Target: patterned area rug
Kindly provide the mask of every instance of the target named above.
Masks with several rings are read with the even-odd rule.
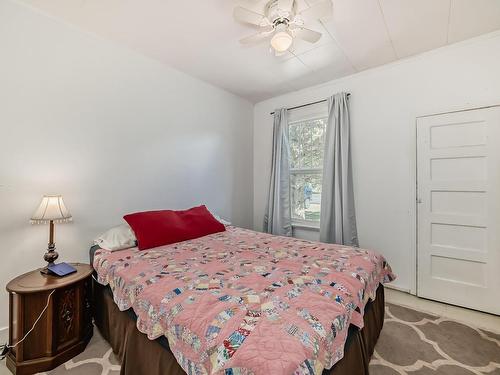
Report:
[[[370,365],[370,375],[377,375],[486,375],[500,375],[500,334],[491,333],[471,326],[441,317],[421,312],[389,303],[386,307],[385,323]]]
[[[438,316],[432,315],[401,306],[390,304],[386,306],[385,324],[375,351],[370,367],[370,375],[500,375],[500,335],[482,330]],[[120,365],[109,346],[99,334],[96,328],[93,338],[85,352],[54,370],[43,374],[48,375],[119,375]]]
[[[41,373],[39,374],[48,375],[119,375],[121,366],[119,361],[112,351],[109,345],[100,334],[97,328],[94,328],[94,334],[85,351],[57,368],[49,372]]]

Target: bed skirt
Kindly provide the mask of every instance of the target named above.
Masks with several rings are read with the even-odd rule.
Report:
[[[186,375],[168,348],[168,344],[164,338],[153,341],[148,339],[146,335],[139,332],[136,326],[135,316],[132,310],[121,312],[113,300],[109,287],[102,286],[94,281],[94,314],[95,324],[102,335],[109,343],[121,362],[121,375]],[[369,375],[369,362],[383,326],[385,306],[383,285],[379,285],[375,301],[369,302],[365,309],[364,322],[364,328],[360,330],[351,325],[345,348],[344,358],[340,361],[330,370],[325,370],[322,375]]]

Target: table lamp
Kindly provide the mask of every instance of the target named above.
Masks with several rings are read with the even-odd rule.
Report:
[[[58,257],[58,253],[55,251],[54,232],[54,223],[61,223],[71,221],[72,217],[65,205],[61,195],[44,195],[36,212],[32,215],[30,223],[35,224],[49,224],[49,238],[48,249],[44,256],[44,260],[49,263],[45,268],[41,269],[40,273],[47,274],[48,272],[48,266],[52,265]]]

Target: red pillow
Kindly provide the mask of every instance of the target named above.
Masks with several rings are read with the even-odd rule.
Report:
[[[225,231],[225,226],[215,219],[204,205],[181,211],[166,210],[142,212],[125,215],[123,218],[129,224],[136,236],[139,249],[143,250],[196,238],[219,232]]]

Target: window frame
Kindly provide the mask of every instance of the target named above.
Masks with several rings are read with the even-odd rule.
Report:
[[[328,110],[325,105],[325,110],[320,112],[319,110],[314,111],[312,114],[304,116],[298,118],[291,121],[289,119],[288,127],[290,130],[290,126],[309,121],[322,120],[328,121]],[[311,229],[315,230],[319,230],[320,226],[320,220],[315,221],[313,220],[309,220],[294,218],[292,211],[291,218],[291,223],[292,227],[297,228]],[[322,180],[323,166],[322,166],[318,168],[294,168],[290,167],[289,172],[291,177],[292,175],[309,174],[307,175],[316,174],[321,175]],[[292,188],[291,183],[290,185],[290,191]],[[292,195],[290,192],[290,196],[292,200]],[[293,207],[292,202],[290,202],[292,207]],[[325,136],[326,134],[326,127],[325,129]]]

